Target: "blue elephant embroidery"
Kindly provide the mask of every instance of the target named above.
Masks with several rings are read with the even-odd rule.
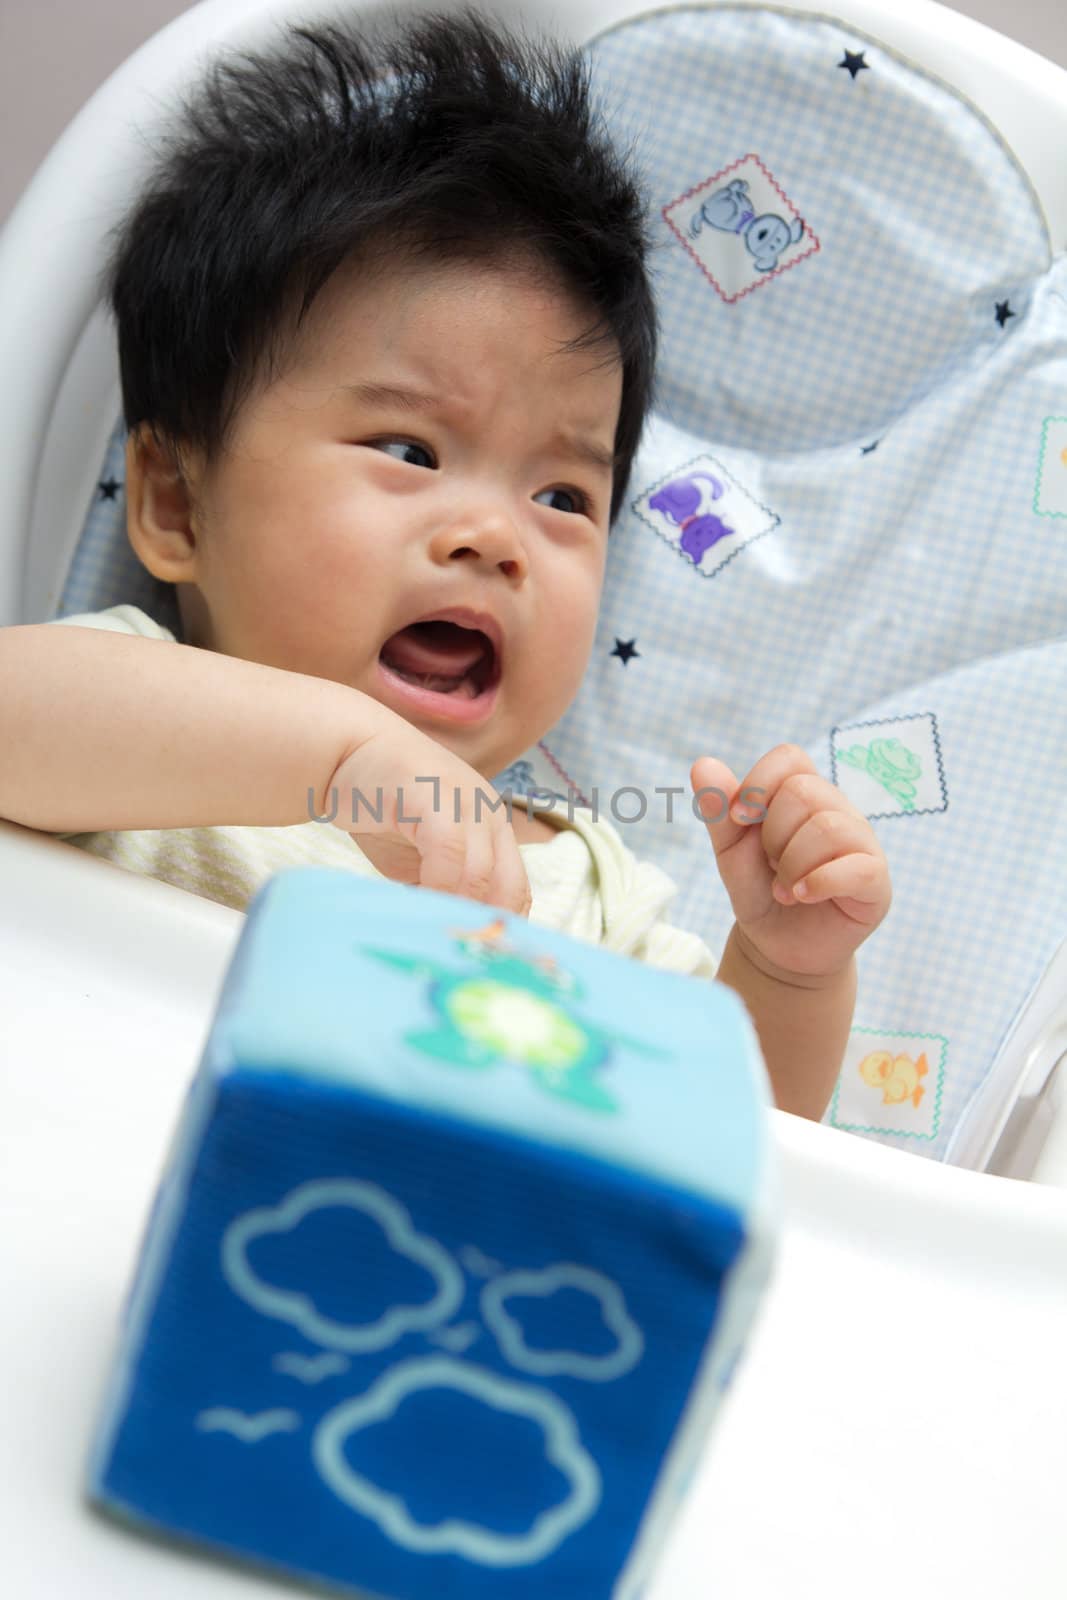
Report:
[[[718,500],[724,492],[724,485],[710,473],[695,473],[672,480],[649,498],[650,510],[660,512],[681,529],[680,548],[698,566],[705,552],[721,539],[735,532],[719,517],[711,512],[698,513],[702,497],[701,479],[710,485],[711,500]]]
[[[804,226],[800,218],[789,222],[774,212],[756,216],[746,180],[738,179],[717,190],[704,202],[691,221],[689,231],[690,237],[696,238],[704,225],[741,236],[757,270],[768,272],[775,270],[784,251],[801,238]]]

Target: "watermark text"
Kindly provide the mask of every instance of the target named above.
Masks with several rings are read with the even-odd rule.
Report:
[[[398,785],[393,804],[387,814],[384,789],[377,785],[372,798],[356,787],[351,788],[348,811],[342,820],[338,789],[334,785],[327,796],[328,811],[317,813],[315,788],[307,788],[308,819],[358,830],[360,823],[381,825],[395,819],[396,824],[415,825],[426,813],[426,807],[419,811],[417,794]],[[453,787],[450,802],[438,776],[414,777],[414,783],[431,786],[429,811],[436,815],[447,807],[457,825],[465,820],[464,803],[471,808],[467,813],[478,824],[486,814],[504,810],[508,824],[512,823],[515,794],[511,788],[499,791],[479,788],[472,793]],[[625,785],[608,793],[605,812],[616,824],[627,825],[644,821],[650,815],[650,795],[664,798],[662,809],[652,802],[652,814],[671,824],[677,821],[675,798],[690,793],[682,786],[655,786],[650,792],[636,785]],[[593,787],[588,802],[578,798],[572,789],[566,796],[548,789],[533,787],[523,792],[528,816],[565,811],[568,821],[573,824],[576,810],[588,814],[593,823],[601,819],[603,802],[599,788]],[[688,806],[695,819],[711,826],[724,820],[732,804],[726,793],[717,787],[703,787],[691,793]],[[744,787],[736,797],[750,823],[763,821],[767,808],[756,798],[767,792],[761,787]],[[713,795],[715,804],[702,809],[701,800]],[[406,807],[414,806],[417,814],[407,815]]]

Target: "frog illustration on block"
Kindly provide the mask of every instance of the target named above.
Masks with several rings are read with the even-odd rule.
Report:
[[[435,1027],[407,1030],[405,1042],[427,1055],[456,1066],[486,1069],[506,1059],[529,1069],[546,1091],[590,1110],[610,1112],[618,1107],[598,1079],[616,1047],[626,1047],[650,1058],[665,1058],[670,1053],[648,1043],[582,1019],[573,1006],[583,995],[582,985],[550,955],[527,957],[503,939],[504,921],[499,918],[480,930],[451,930],[459,951],[476,962],[476,971],[454,970],[428,958],[363,946],[377,960],[430,981],[427,997],[439,1020]]]

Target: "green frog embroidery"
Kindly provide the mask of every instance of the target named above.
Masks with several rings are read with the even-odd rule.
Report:
[[[898,801],[905,812],[914,812],[917,792],[915,781],[921,774],[921,764],[918,757],[898,739],[894,737],[887,739],[874,739],[870,746],[856,745],[838,752],[839,759],[869,775],[880,784]]]

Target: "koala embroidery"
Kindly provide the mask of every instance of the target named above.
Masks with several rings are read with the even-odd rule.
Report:
[[[730,233],[744,236],[744,242],[758,271],[770,272],[776,269],[781,255],[789,245],[799,242],[805,226],[798,217],[789,222],[777,214],[769,213],[757,216],[750,195],[747,180],[736,179],[713,193],[694,215],[690,223],[689,236],[695,239],[705,225]]]
[[[787,271],[820,249],[819,239],[759,157],[750,153],[685,191],[663,208],[664,219],[682,246],[724,300],[732,303]]]

